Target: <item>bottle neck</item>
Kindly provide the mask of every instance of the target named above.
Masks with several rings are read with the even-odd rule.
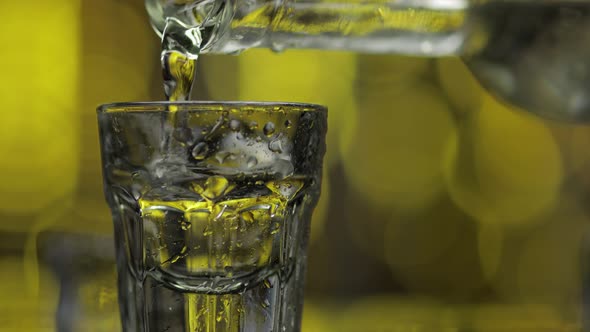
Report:
[[[145,0],[145,4],[153,30],[162,38],[163,49],[177,51],[195,59],[201,53],[207,53],[211,46],[218,43],[220,36],[224,35],[232,20],[236,0],[179,0],[175,1],[163,0]]]

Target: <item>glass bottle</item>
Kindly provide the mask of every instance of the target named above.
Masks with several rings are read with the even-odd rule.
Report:
[[[200,53],[235,54],[250,48],[270,48],[276,51],[293,48],[300,49],[322,49],[437,57],[457,55],[462,57],[482,85],[505,101],[526,110],[549,118],[582,121],[590,120],[590,97],[586,92],[590,79],[590,48],[583,45],[590,45],[590,2],[582,0],[389,0],[196,0],[146,0],[146,6],[153,26],[168,48],[196,57]]]
[[[469,34],[472,29],[468,11],[471,1],[467,0],[418,1],[344,0],[339,1],[327,0],[280,1],[260,0],[182,0],[176,1],[146,0],[146,6],[153,26],[157,33],[162,35],[178,27],[182,27],[183,36],[176,35],[176,41],[190,52],[233,54],[251,48],[271,48],[278,51],[289,48],[331,49],[381,53],[442,55],[466,53],[475,41]],[[191,49],[190,41],[195,34],[199,34],[202,41],[200,49]]]

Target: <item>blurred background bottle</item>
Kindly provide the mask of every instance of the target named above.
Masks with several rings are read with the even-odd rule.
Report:
[[[321,201],[314,214],[303,331],[374,331],[392,329],[407,331],[579,331],[583,316],[582,303],[587,242],[590,185],[590,126],[552,122],[498,102],[485,91],[459,58],[422,58],[289,49],[279,54],[260,48],[237,56],[203,55],[200,60],[193,99],[230,100],[281,100],[323,103],[329,107],[328,153]],[[0,328],[9,331],[113,331],[119,329],[110,215],[103,200],[95,110],[97,104],[120,100],[161,100],[163,96],[159,58],[159,40],[151,30],[142,0],[115,1],[61,0],[50,4],[1,2],[0,9],[5,17],[0,23],[5,31],[26,31],[26,45],[19,34],[2,34],[0,45],[7,47],[0,57],[6,65],[1,97],[7,102],[0,133],[0,148],[5,156],[0,163],[0,309]],[[31,21],[22,20],[23,15],[36,15]],[[35,87],[30,95],[22,87]]]

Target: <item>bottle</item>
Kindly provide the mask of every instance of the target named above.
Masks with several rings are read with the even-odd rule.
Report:
[[[462,57],[475,76],[486,89],[504,101],[530,112],[552,119],[584,122],[590,120],[590,96],[586,91],[590,81],[590,46],[590,10],[590,2],[581,0],[540,1],[536,0],[276,0],[145,0],[152,25],[167,47],[196,58],[201,53],[236,54],[250,48],[270,48],[278,52],[290,48],[339,50],[435,57],[457,55]]]
[[[376,53],[392,53],[436,56],[463,53],[476,46],[468,36],[470,22],[467,12],[470,0],[411,1],[351,0],[334,1],[330,0],[277,1],[263,0],[181,0],[177,1],[155,0],[146,0],[146,6],[153,27],[161,37],[165,30],[178,30],[176,42],[190,52],[234,54],[250,48],[271,48],[278,51],[290,48],[332,49]],[[191,35],[200,34],[202,41],[200,48],[193,48]]]

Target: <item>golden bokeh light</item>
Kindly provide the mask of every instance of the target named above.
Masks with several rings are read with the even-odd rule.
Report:
[[[436,68],[437,78],[439,83],[446,95],[453,108],[462,114],[478,110],[481,106],[485,92],[461,59],[456,57],[436,59]]]
[[[88,109],[83,110],[85,115],[94,116],[94,109],[100,104],[119,101],[145,101],[150,99],[149,89],[151,85],[150,80],[154,71],[161,72],[158,68],[158,39],[153,32],[145,28],[146,18],[142,10],[141,2],[130,1],[124,2],[110,0],[95,3],[83,2],[82,18],[83,22],[83,69],[82,86],[83,92],[80,102]]]
[[[418,265],[427,266],[444,256],[446,251],[458,241],[462,241],[462,237],[465,232],[465,228],[470,226],[467,219],[462,212],[445,200],[443,200],[418,215],[411,216],[403,215],[393,215],[390,221],[386,224],[384,232],[385,254],[388,262],[393,268],[400,269]]]
[[[402,223],[392,222],[388,223],[384,234],[386,258],[394,279],[401,283],[405,289],[413,294],[421,294],[444,299],[456,300],[468,298],[477,294],[485,286],[485,279],[480,265],[479,256],[477,252],[476,230],[472,221],[456,207],[442,200],[437,206],[421,216],[413,218],[407,216]]]
[[[79,0],[62,0],[54,2],[1,2],[0,7],[4,17],[0,22],[0,29],[19,33],[5,33],[0,37],[5,48],[0,57],[5,65],[0,95],[4,104],[3,119],[0,124],[0,153],[3,157],[0,169],[2,176],[0,183],[0,212],[14,214],[32,214],[73,191],[77,180],[79,145],[76,138],[79,130],[78,118],[76,114],[76,101],[79,72]],[[0,229],[22,231],[30,228],[31,224],[0,222]],[[27,36],[25,48],[18,48],[24,41],[22,36]],[[19,13],[27,12],[26,21]]]
[[[533,116],[518,110],[509,108],[486,95],[481,110],[469,114],[460,125],[460,130],[449,141],[445,165],[445,177],[448,189],[455,203],[466,212],[481,222],[499,223],[509,225],[521,225],[535,222],[538,218],[551,209],[558,195],[563,176],[562,162],[559,148],[549,128],[541,121]]]
[[[361,88],[359,104],[361,116],[352,146],[343,156],[343,165],[348,179],[354,188],[376,207],[383,208],[396,208],[406,211],[416,211],[426,207],[439,197],[444,188],[442,166],[445,143],[456,129],[447,103],[438,89],[426,82],[416,82],[416,84],[389,90],[374,90]]]

